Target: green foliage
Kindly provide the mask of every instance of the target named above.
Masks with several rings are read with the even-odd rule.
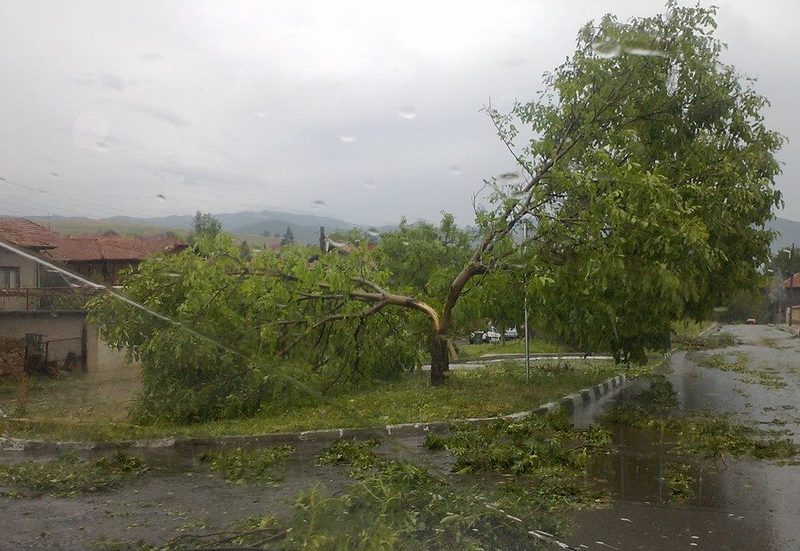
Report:
[[[193,239],[197,239],[202,237],[213,238],[219,235],[222,231],[221,223],[214,216],[209,213],[202,213],[197,210],[193,222],[194,234]]]
[[[148,468],[142,460],[137,457],[121,452],[116,453],[93,460],[83,460],[72,454],[65,454],[56,459],[42,462],[30,461],[19,463],[0,464],[0,484],[6,487],[5,495],[19,496],[27,494],[35,496],[46,495],[61,497],[69,497],[84,493],[110,491],[146,472]]]
[[[534,228],[520,257],[525,262],[529,294],[540,323],[588,350],[613,350],[620,360],[645,360],[644,349],[667,347],[671,321],[686,318],[700,319],[738,290],[756,287],[759,267],[769,259],[769,243],[774,235],[764,227],[782,201],[773,181],[780,168],[774,156],[785,138],[765,127],[762,113],[768,102],[754,91],[751,80],[742,78],[719,58],[723,45],[714,37],[716,8],[685,8],[669,1],[667,13],[622,22],[610,15],[581,29],[575,54],[545,77],[545,90],[537,101],[517,104],[508,115],[489,110],[501,138],[515,152],[527,178],[513,183],[490,181],[492,206],[477,220],[484,234],[507,231],[503,228],[532,220]],[[522,128],[535,137],[515,147]]]
[[[282,247],[293,244],[295,240],[293,232],[290,226],[287,226],[286,232],[284,233],[280,242],[280,246]]]
[[[696,481],[691,472],[691,465],[683,463],[670,462],[666,464],[664,478],[669,494],[669,500],[673,502],[685,502],[691,499],[694,495],[694,488]]]
[[[281,480],[274,474],[273,467],[285,461],[294,451],[294,447],[287,445],[280,445],[271,447],[246,450],[239,448],[221,451],[213,450],[206,452],[199,457],[200,462],[208,465],[211,470],[218,472],[228,481],[235,484],[254,483],[271,483]]]
[[[564,414],[530,416],[520,421],[498,421],[488,426],[464,426],[455,428],[449,436],[428,435],[425,444],[430,449],[445,448],[457,458],[452,469],[458,473],[476,473],[493,471],[516,475],[532,475],[542,478],[568,478],[584,473],[587,460],[590,454],[607,448],[610,443],[610,433],[600,428],[575,429]]]
[[[704,357],[700,364],[702,366],[711,369],[738,373],[745,376],[740,380],[749,383],[760,384],[772,388],[781,389],[787,386],[785,381],[777,374],[768,370],[751,368],[748,364],[747,356],[743,353],[737,353],[734,357],[734,361],[729,361],[729,356],[722,354],[716,354]]]
[[[365,303],[349,299],[349,293],[358,288],[355,277],[365,277],[382,284],[388,275],[372,267],[364,249],[347,256],[332,253],[311,261],[302,247],[284,247],[279,255],[268,251],[246,260],[226,235],[203,239],[179,254],[148,260],[125,280],[126,295],[144,307],[139,308],[105,294],[90,305],[90,314],[110,344],[124,349],[141,362],[144,388],[133,414],[141,422],[155,421],[188,422],[253,415],[265,404],[318,400],[319,394],[336,385],[360,385],[375,379],[393,378],[417,365],[416,338],[408,331],[405,311],[386,309],[376,315],[362,318]]]
[[[374,466],[376,462],[376,456],[371,450],[380,443],[376,440],[359,441],[357,440],[340,440],[334,442],[319,454],[316,460],[316,464],[320,466],[343,465],[351,465],[355,468],[363,469]]]

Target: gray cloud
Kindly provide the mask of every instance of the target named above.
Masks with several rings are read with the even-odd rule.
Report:
[[[464,224],[472,220],[472,196],[480,189],[484,178],[517,171],[481,108],[489,100],[502,111],[518,100],[532,99],[541,87],[541,75],[571,54],[578,29],[587,21],[614,11],[621,19],[663,11],[664,0],[573,0],[569,2],[407,1],[400,7],[383,2],[225,4],[181,0],[164,4],[140,3],[134,11],[113,3],[79,4],[66,11],[35,3],[0,3],[0,73],[26,77],[6,80],[1,86],[4,115],[0,131],[0,173],[42,192],[28,197],[21,189],[0,208],[17,215],[38,212],[96,216],[120,214],[154,215],[263,208],[324,214],[376,225],[406,217],[436,219],[442,209],[455,213]],[[773,101],[766,122],[791,138],[779,158],[787,163],[778,182],[786,201],[785,215],[800,220],[800,168],[800,110],[796,110],[796,90],[800,89],[800,34],[793,29],[800,9],[793,0],[776,0],[753,7],[752,0],[720,0],[719,36],[731,45],[724,55],[739,71],[758,78],[757,90]]]

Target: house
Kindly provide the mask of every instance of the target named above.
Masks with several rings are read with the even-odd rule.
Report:
[[[0,364],[4,373],[14,372],[9,366],[13,358],[17,372],[30,367],[27,363],[23,366],[18,365],[18,345],[24,342],[26,363],[30,357],[39,358],[42,364],[52,368],[79,367],[87,371],[99,371],[128,364],[123,355],[103,344],[96,329],[87,321],[84,306],[88,298],[99,292],[96,286],[82,284],[80,280],[61,273],[56,267],[61,267],[92,282],[108,286],[118,285],[121,270],[133,268],[145,259],[162,254],[175,253],[188,245],[170,237],[134,238],[109,233],[98,236],[75,237],[63,236],[25,218],[0,218],[0,336],[5,344],[0,349]]]
[[[0,296],[0,310],[26,310],[30,306],[27,301],[27,297],[23,292],[13,293],[17,291],[39,288],[44,276],[44,269],[35,260],[18,255],[5,248],[0,247]],[[57,234],[41,226],[23,218],[0,218],[0,242],[4,242],[14,247],[38,256],[55,247],[54,241],[58,238]]]
[[[782,303],[786,310],[786,322],[790,325],[795,325],[800,324],[800,272],[795,274],[783,281],[784,295]]]
[[[124,270],[133,268],[145,259],[158,255],[178,252],[186,248],[187,244],[175,238],[162,236],[154,237],[133,238],[107,234],[102,236],[57,238],[54,242],[54,247],[46,251],[43,256],[94,282],[112,286],[120,284],[120,273]]]

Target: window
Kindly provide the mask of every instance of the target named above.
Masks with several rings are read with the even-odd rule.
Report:
[[[20,267],[0,267],[0,288],[7,289],[18,289],[20,286]]]

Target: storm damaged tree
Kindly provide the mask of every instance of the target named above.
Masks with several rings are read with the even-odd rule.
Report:
[[[512,174],[488,181],[490,206],[476,213],[482,237],[467,262],[449,284],[440,312],[417,305],[429,317],[432,331],[432,384],[442,383],[448,360],[446,343],[459,299],[476,276],[514,268],[524,273],[534,313],[554,331],[586,348],[611,350],[619,361],[643,361],[645,348],[665,346],[673,320],[688,317],[701,318],[735,291],[756,285],[758,266],[767,261],[772,233],[764,227],[782,200],[773,183],[780,167],[774,157],[784,138],[764,126],[762,111],[768,102],[754,91],[751,79],[742,78],[719,58],[724,46],[714,37],[716,8],[681,8],[671,1],[665,14],[622,22],[610,15],[581,29],[574,54],[545,78],[545,87],[536,101],[515,104],[508,114],[487,108],[499,136],[519,166],[521,179]],[[531,228],[524,239],[518,233],[523,223]]]
[[[213,384],[245,378],[220,394],[239,408],[244,387],[249,412],[266,394],[280,370],[265,372],[265,365],[278,366],[298,379],[352,372],[353,353],[377,371],[382,360],[397,368],[387,350],[409,364],[408,315],[424,316],[429,337],[432,385],[444,383],[455,319],[470,304],[462,298],[485,278],[513,275],[528,288],[507,289],[509,293],[528,293],[530,309],[549,330],[588,350],[608,350],[622,362],[643,360],[645,349],[666,346],[673,320],[704,315],[736,291],[756,285],[758,267],[767,261],[772,233],[764,228],[781,199],[773,184],[780,167],[774,157],[784,138],[765,127],[762,112],[768,102],[754,91],[753,84],[719,59],[723,46],[714,36],[716,9],[682,8],[670,1],[664,14],[622,22],[610,15],[581,29],[574,54],[544,78],[544,88],[535,101],[515,104],[508,112],[485,109],[519,170],[487,181],[488,199],[476,211],[478,234],[446,282],[425,289],[438,289],[436,296],[412,287],[393,288],[392,274],[366,245],[323,255],[310,255],[301,247],[288,247],[279,254],[260,254],[242,267],[226,257],[224,243],[212,239],[201,256],[190,250],[177,256],[193,270],[178,270],[170,259],[148,262],[128,287],[133,298],[222,342],[255,358],[244,362],[225,351],[220,358],[226,369],[197,380],[196,400]],[[143,323],[113,325],[125,315],[113,311],[99,316],[114,343],[140,354],[153,354],[153,364],[165,370],[181,363],[184,374],[207,368],[212,349],[188,344],[174,327],[154,340]],[[164,380],[153,391],[177,385]],[[175,364],[176,345],[185,357]]]

